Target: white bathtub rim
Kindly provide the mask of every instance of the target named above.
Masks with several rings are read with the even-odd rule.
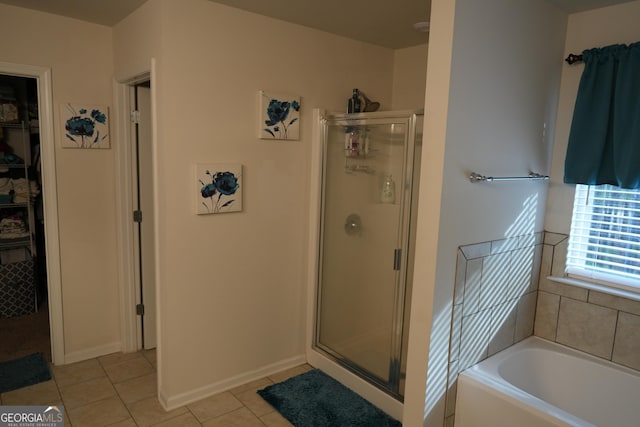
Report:
[[[502,377],[499,368],[503,360],[519,352],[529,349],[541,349],[555,352],[565,356],[569,356],[581,359],[605,366],[629,375],[640,378],[640,372],[634,369],[614,362],[610,360],[595,356],[580,350],[535,336],[531,336],[516,344],[491,356],[475,365],[471,366],[461,373],[467,372],[470,373],[485,370],[490,372],[498,377]]]
[[[532,336],[509,348],[492,356],[460,373],[459,382],[469,381],[485,385],[493,395],[498,395],[528,412],[533,412],[537,409],[543,414],[549,414],[549,418],[554,417],[570,426],[590,427],[595,425],[564,410],[519,388],[503,378],[500,367],[506,358],[514,357],[517,353],[531,349],[552,351],[559,354],[563,357],[573,357],[596,363],[635,377],[640,377],[640,373],[635,370],[566,346],[537,337]]]
[[[485,391],[504,400],[506,400],[511,404],[527,412],[544,419],[549,422],[555,424],[558,420],[566,424],[563,425],[574,427],[599,427],[587,421],[571,414],[508,383],[497,381],[492,378],[483,372],[469,374],[466,370],[460,375],[458,387],[464,387],[464,382],[474,383],[477,385],[484,386]]]

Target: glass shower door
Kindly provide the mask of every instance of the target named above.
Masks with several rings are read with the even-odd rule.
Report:
[[[398,394],[399,364],[402,342],[402,327],[404,308],[406,257],[408,217],[411,184],[407,184],[412,165],[407,159],[413,156],[408,137],[409,118],[401,118],[346,120],[327,120],[324,125],[325,141],[323,201],[321,232],[321,249],[316,346],[335,358],[339,362],[380,385],[392,394]]]

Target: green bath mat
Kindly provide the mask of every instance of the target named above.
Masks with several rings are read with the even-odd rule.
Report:
[[[392,427],[401,426],[400,422],[394,419],[352,391],[319,370],[315,369],[280,383],[269,386],[256,392],[296,427]]]
[[[51,379],[51,375],[46,361],[44,357],[43,353],[35,353],[18,359],[2,362],[0,362],[0,393],[2,393],[43,382]]]

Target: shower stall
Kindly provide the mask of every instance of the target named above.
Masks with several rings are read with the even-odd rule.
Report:
[[[422,136],[423,114],[419,111],[399,111],[318,116],[322,159],[319,223],[315,296],[315,320],[312,347],[327,359],[354,374],[398,401],[403,401],[409,312],[413,268],[415,213],[417,206]]]

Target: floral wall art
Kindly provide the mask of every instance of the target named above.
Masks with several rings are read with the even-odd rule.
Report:
[[[61,106],[60,111],[62,119],[63,132],[62,147],[67,148],[110,148],[109,122],[108,107],[104,106],[94,106],[76,105],[68,103]]]
[[[196,165],[196,214],[215,214],[242,211],[242,165],[236,164],[200,164]]]
[[[286,140],[299,140],[300,114],[300,97],[274,93],[263,91],[259,91],[259,138],[263,139]]]

